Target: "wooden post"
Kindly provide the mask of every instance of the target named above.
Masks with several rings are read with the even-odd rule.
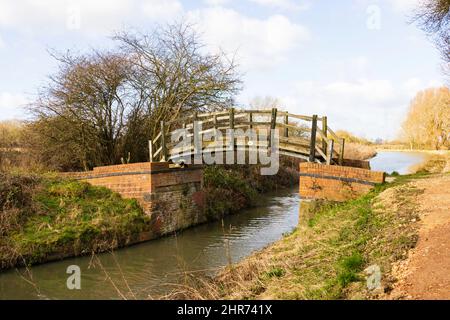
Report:
[[[166,145],[165,128],[165,121],[161,121],[161,157],[161,161],[165,162],[166,160],[167,162],[167,152]]]
[[[289,124],[288,119],[289,117],[287,111],[284,117],[284,124],[288,125]],[[288,137],[289,129],[286,127],[284,130],[284,137],[288,138],[286,137]]]
[[[327,138],[327,130],[328,132],[327,123],[327,118],[328,117],[324,116],[322,118],[322,130],[325,138],[326,136]],[[327,144],[327,140],[325,139],[323,139],[322,146],[323,151],[327,156],[327,149],[328,151]]]
[[[253,123],[252,125],[253,119],[253,113],[251,112],[249,112],[249,121],[250,125],[249,126],[251,130],[253,127]]]
[[[332,163],[333,152],[334,146],[334,140],[330,139],[328,145],[328,152],[326,152],[326,163],[327,165],[331,165]]]
[[[152,140],[149,140],[149,161],[152,162],[153,162],[153,144]]]
[[[339,165],[343,165],[344,159],[344,150],[345,140],[343,137],[341,140],[341,145],[339,157]]]
[[[276,128],[277,109],[278,108],[272,108],[270,127],[269,137],[269,143],[268,147],[270,147],[272,146],[273,132]]]
[[[234,129],[235,123],[234,114],[234,110],[235,112],[234,108],[230,108],[229,113],[229,117],[230,129]]]
[[[275,129],[276,127],[276,122],[277,112],[277,108],[272,108],[271,119],[271,129]]]
[[[232,129],[230,133],[231,134],[229,143],[231,148],[231,152],[233,152],[233,158],[234,160],[235,142],[234,129],[235,125],[234,112],[235,111],[234,108],[230,108],[229,113],[229,123],[230,129]]]
[[[198,120],[198,112],[194,112],[193,114],[192,127],[194,133],[195,122]]]
[[[217,114],[214,114],[213,117],[213,121],[214,129],[217,129],[218,120],[217,119]]]
[[[195,120],[193,123],[193,136],[194,142],[193,140],[194,146],[194,154],[195,160],[202,152],[202,143],[199,125]]]
[[[311,132],[310,143],[310,149],[309,162],[315,162],[315,152],[316,142],[317,124],[317,115],[313,115],[312,122]]]

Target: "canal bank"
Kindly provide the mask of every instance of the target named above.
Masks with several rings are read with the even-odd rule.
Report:
[[[255,201],[256,207],[249,209],[245,209],[236,215],[225,216],[222,221],[201,225],[171,236],[115,251],[114,254],[106,253],[90,257],[82,257],[31,267],[28,271],[24,269],[7,271],[0,274],[0,298],[53,299],[91,299],[152,298],[163,297],[172,292],[179,291],[189,283],[189,279],[204,275],[213,276],[222,267],[230,263],[235,264],[250,254],[267,246],[289,233],[297,226],[299,209],[298,187],[292,189],[283,189],[257,197]],[[82,290],[68,290],[66,286],[67,275],[66,270],[69,265],[79,265],[82,273]],[[412,159],[411,166],[421,159]],[[274,270],[273,274],[278,274],[278,270]]]
[[[0,299],[122,299],[121,292],[128,299],[139,298],[143,299],[160,297],[179,288],[183,285],[187,275],[207,274],[213,276],[221,267],[231,263],[236,263],[256,250],[260,249],[279,239],[283,234],[291,232],[298,223],[298,187],[270,192],[256,198],[258,206],[241,210],[238,214],[225,216],[222,220],[198,226],[173,235],[118,250],[113,253],[105,253],[92,256],[79,257],[30,267],[29,272],[25,269],[9,270],[0,273]],[[82,290],[68,290],[66,286],[67,275],[66,270],[71,265],[77,265],[81,268]]]
[[[168,169],[162,172],[149,170],[135,171],[146,166],[150,163],[131,164],[97,168],[90,172],[70,173],[69,176],[52,173],[46,174],[0,173],[3,181],[0,186],[2,218],[0,222],[0,269],[7,269],[16,266],[26,266],[58,260],[70,257],[109,251],[158,238],[235,213],[242,209],[255,205],[257,195],[279,188],[290,187],[298,182],[298,173],[287,166],[280,169],[277,175],[267,176],[260,176],[258,166],[209,166],[204,168]],[[93,183],[82,181],[93,179]]]
[[[448,197],[449,199],[449,188],[434,190],[435,186],[448,185],[448,173],[431,173],[448,163],[448,158],[431,158],[420,166],[427,169],[414,174],[399,176],[392,182],[379,185],[369,193],[357,199],[338,204],[319,202],[312,202],[305,206],[301,205],[300,223],[294,232],[264,249],[255,253],[231,268],[226,268],[216,277],[208,282],[191,282],[189,289],[175,294],[173,298],[246,299],[367,299],[410,298],[428,284],[435,284],[435,290],[427,296],[444,297],[440,283],[449,283],[450,279],[444,271],[448,269],[447,253],[442,250],[442,231],[434,236],[436,243],[429,247],[431,253],[439,266],[439,281],[432,281],[434,273],[431,264],[418,261],[426,252],[427,243],[424,234],[429,235],[427,225],[424,233],[422,221],[433,221],[446,215],[445,225],[447,229],[450,224]],[[427,272],[418,279],[405,277],[410,271],[398,272],[399,266],[404,264],[420,239],[417,258],[411,262],[412,267],[418,265]],[[405,294],[405,289],[412,283],[414,289]],[[393,288],[402,293],[391,296]],[[441,223],[436,230],[442,230]],[[401,284],[397,290],[399,279]],[[427,217],[435,214],[434,218]]]

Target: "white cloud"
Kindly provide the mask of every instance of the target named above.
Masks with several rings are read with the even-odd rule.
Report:
[[[400,83],[394,83],[388,80],[378,79],[363,79],[356,81],[340,81],[328,83],[322,83],[311,81],[298,82],[294,84],[294,89],[291,95],[284,98],[283,102],[291,112],[299,114],[313,114],[325,115],[329,116],[330,126],[334,129],[345,129],[360,135],[365,135],[372,138],[380,137],[385,138],[394,138],[405,115],[410,101],[418,91],[430,86],[435,86],[440,84],[434,81],[426,82],[417,78],[409,78]]]
[[[178,0],[59,0],[0,0],[0,26],[33,33],[38,32],[62,32],[73,30],[90,34],[109,34],[125,24],[134,24],[137,20],[148,19],[155,21],[170,19],[181,13],[184,9]]]
[[[31,0],[16,1],[12,0],[0,0],[0,26],[9,27],[29,32],[46,30],[63,31],[68,28],[68,25],[73,22],[81,24],[75,27],[88,32],[107,30],[120,24],[121,17],[130,13],[133,0],[99,0],[95,1],[87,0],[71,1],[65,0],[41,0],[37,1]]]
[[[183,7],[181,3],[177,0],[146,0],[143,5],[143,11],[145,15],[151,19],[156,20],[167,20],[172,19],[180,15],[183,11]]]
[[[395,11],[402,12],[409,12],[414,9],[418,7],[420,4],[421,0],[386,0],[389,4]]]
[[[342,101],[350,101],[359,100],[364,102],[369,107],[373,105],[384,101],[393,97],[394,95],[394,91],[390,81],[384,80],[370,80],[365,79],[354,82],[335,82],[327,85],[322,88],[325,94]]]
[[[5,47],[5,43],[0,33],[0,49]]]
[[[206,5],[213,6],[222,6],[230,2],[230,0],[205,0],[203,1]]]
[[[32,36],[38,34],[43,35],[66,34],[70,32],[77,32],[92,36],[102,36],[109,35],[115,31],[127,26],[133,27],[154,22],[168,21],[183,16],[188,17],[196,23],[205,36],[205,42],[215,47],[219,46],[228,52],[237,52],[244,67],[265,66],[271,66],[283,60],[289,52],[308,37],[308,32],[305,27],[291,21],[283,15],[272,15],[266,18],[255,18],[247,16],[234,10],[220,7],[224,0],[208,0],[210,4],[215,4],[215,6],[190,10],[184,9],[182,3],[178,0],[31,0],[0,0],[0,28],[9,29],[27,33]],[[287,5],[290,1],[283,0],[277,5]]]
[[[304,1],[284,0],[250,0],[250,1],[260,5],[272,7],[287,10],[304,10],[308,8],[309,4]]]
[[[309,33],[306,28],[298,24],[293,23],[286,17],[282,15],[273,15],[265,19],[257,19],[246,16],[231,9],[227,9],[219,7],[205,9],[192,11],[188,13],[188,18],[196,24],[200,32],[204,35],[205,41],[214,48],[220,47],[227,52],[236,52],[238,60],[244,69],[259,68],[269,67],[284,60],[289,52],[301,43],[309,38]]]
[[[14,94],[7,92],[0,92],[0,109],[1,119],[25,118],[23,117],[24,112],[23,108],[29,101],[23,96],[18,94]]]

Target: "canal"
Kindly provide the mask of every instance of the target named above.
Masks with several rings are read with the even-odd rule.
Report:
[[[292,231],[298,223],[298,213],[299,199],[297,187],[287,190],[281,190],[260,196],[257,202],[258,206],[227,217],[220,221],[195,227],[171,236],[136,245],[109,253],[100,254],[93,257],[81,257],[35,266],[29,269],[10,270],[0,273],[0,299],[93,299],[152,298],[163,295],[175,289],[181,284],[186,273],[204,273],[212,275],[221,267],[239,260],[281,238],[283,234]],[[392,152],[380,152],[371,162],[372,170],[396,171],[403,174],[408,172],[408,168],[423,161],[425,157],[422,153]],[[81,290],[69,290],[66,285],[68,275],[66,271],[69,265],[78,265],[81,270]]]

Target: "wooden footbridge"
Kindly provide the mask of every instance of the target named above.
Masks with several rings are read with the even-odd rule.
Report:
[[[181,157],[191,156],[208,152],[261,149],[269,150],[273,144],[274,134],[267,134],[265,139],[253,140],[245,133],[247,129],[253,129],[258,133],[278,131],[279,142],[278,154],[298,158],[311,162],[342,165],[344,158],[344,139],[338,137],[327,125],[327,117],[298,115],[276,109],[262,110],[243,110],[231,108],[225,111],[209,113],[197,113],[171,121],[161,121],[161,131],[149,142],[150,156],[150,161],[179,161]],[[186,136],[190,142],[179,148],[179,142],[172,142],[171,136],[179,129],[185,129]],[[209,135],[215,137],[214,142],[204,138]],[[234,132],[230,137],[227,132]],[[218,132],[221,138],[217,139]],[[193,130],[196,125],[198,130]]]

